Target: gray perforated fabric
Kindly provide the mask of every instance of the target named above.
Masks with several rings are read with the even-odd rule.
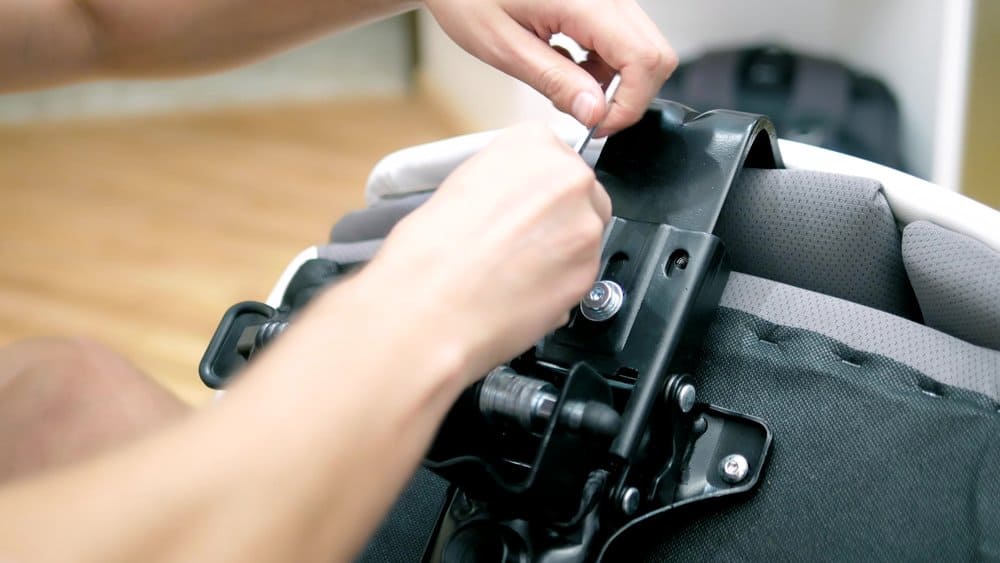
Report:
[[[397,199],[391,199],[381,200],[378,204],[367,209],[350,213],[339,220],[332,229],[330,239],[337,242],[348,243],[384,238],[398,221],[429,198],[431,194],[426,192],[403,196]]]
[[[845,299],[909,318],[919,318],[919,311],[902,262],[898,229],[878,182],[870,179],[810,171],[745,169],[740,175],[720,216],[716,232],[726,244],[732,269]],[[331,239],[338,242],[351,242],[384,237],[398,220],[429,197],[427,192],[384,201],[372,208],[345,216],[332,230]]]
[[[995,400],[1000,400],[1000,352],[974,345],[921,324],[848,301],[744,274],[732,273],[721,300],[721,306],[746,312],[778,325],[821,333],[846,345],[841,360],[847,363],[854,363],[848,348],[883,356],[913,368],[938,382],[981,393]]]
[[[359,240],[355,242],[342,242],[332,243],[318,247],[317,251],[318,257],[335,262],[342,265],[350,265],[365,262],[371,259],[383,242],[382,238],[366,240]]]
[[[800,171],[747,169],[731,192],[717,232],[727,244],[732,269],[754,275],[734,274],[723,297],[723,305],[745,311],[775,323],[818,332],[860,350],[883,355],[915,369],[942,383],[972,390],[1000,401],[1000,353],[971,344],[903,318],[919,316],[900,250],[901,238],[878,183],[867,179]],[[993,252],[976,242],[922,235],[936,226],[908,228],[908,268],[920,270],[921,299],[939,324],[928,323],[964,339],[985,345],[1000,337],[996,321],[1000,304],[996,255],[985,257],[980,251]],[[426,193],[387,202],[344,218],[332,231],[336,243],[320,249],[321,256],[350,255],[352,263],[357,260],[356,251],[373,252],[378,242],[363,239],[384,237],[400,218],[428,198]],[[952,315],[948,309],[955,293],[966,302],[968,311]],[[947,247],[953,258],[950,269],[933,269],[939,256]],[[980,247],[969,252],[968,241]]]
[[[925,221],[918,221],[907,226],[902,237],[902,254],[905,266],[918,299],[926,324],[973,343],[1000,350],[1000,255],[980,242]]]
[[[732,269],[845,299],[909,318],[918,318],[919,314],[902,262],[899,231],[879,183],[874,180],[812,171],[745,169],[731,190],[715,232],[726,244]]]

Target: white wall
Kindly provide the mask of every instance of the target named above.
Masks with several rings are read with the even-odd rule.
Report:
[[[439,99],[451,114],[458,118],[462,127],[472,130],[501,128],[516,122],[530,119],[559,120],[549,102],[531,89],[476,59],[455,45],[426,11],[421,10],[418,20],[419,54],[420,66],[418,70],[421,86]]]
[[[43,119],[138,113],[183,109],[201,109],[267,101],[307,100],[378,95],[399,95],[408,91],[411,79],[412,53],[411,27],[403,16],[327,38],[250,66],[220,74],[180,80],[126,82],[120,81],[93,83],[36,92],[0,95],[0,122],[16,122]]]
[[[695,56],[708,47],[775,41],[803,51],[836,57],[851,66],[876,75],[886,81],[898,97],[901,107],[905,158],[915,173],[949,187],[957,187],[964,113],[968,36],[971,0],[700,0],[696,2],[676,0],[640,0],[641,4],[661,28],[683,59]],[[489,129],[529,117],[540,115],[564,125],[566,120],[550,116],[550,105],[530,90],[469,59],[448,41],[429,17],[423,17],[420,25],[424,77],[465,122]]]
[[[732,46],[761,41],[776,41],[800,50],[836,58],[861,71],[870,73],[885,81],[899,99],[902,120],[903,149],[908,165],[919,175],[950,186],[958,185],[957,168],[952,171],[953,147],[960,137],[964,113],[964,83],[967,79],[961,72],[968,54],[968,32],[953,27],[971,14],[968,0],[770,0],[766,1],[702,0],[696,3],[673,0],[643,0],[641,4],[666,34],[682,58],[695,56],[707,46]],[[950,146],[940,146],[934,140],[940,140]]]

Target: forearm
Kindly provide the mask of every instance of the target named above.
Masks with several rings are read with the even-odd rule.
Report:
[[[448,342],[430,341],[410,318],[389,319],[366,306],[362,292],[385,296],[380,288],[355,289],[325,298],[248,371],[226,399],[146,441],[103,459],[15,486],[0,494],[0,560],[143,560],[296,561],[349,559],[372,531],[422,455],[444,413],[462,388],[462,354],[449,352]],[[331,318],[343,319],[338,327]]]
[[[201,72],[231,65],[270,53],[328,32],[359,24],[416,7],[420,2],[412,0],[0,0],[0,21],[5,22],[0,32],[0,90],[13,90],[97,77],[170,75]]]

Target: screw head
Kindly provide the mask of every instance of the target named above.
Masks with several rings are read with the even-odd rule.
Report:
[[[749,464],[746,458],[739,454],[730,454],[721,461],[719,467],[720,476],[726,482],[732,484],[736,484],[744,480],[747,476],[749,472]]]
[[[697,396],[696,389],[692,384],[686,383],[677,391],[677,399],[680,410],[684,413],[690,413],[695,404]]]
[[[606,321],[614,316],[622,307],[624,299],[624,292],[620,285],[613,281],[607,280],[602,280],[595,283],[580,304],[580,309],[583,316],[589,320],[596,322]]]
[[[621,508],[624,514],[630,516],[636,513],[639,507],[641,495],[638,489],[634,487],[629,487],[624,490],[621,495]]]
[[[601,284],[595,284],[588,294],[585,300],[588,307],[598,307],[605,302],[605,300],[608,294],[606,287]]]

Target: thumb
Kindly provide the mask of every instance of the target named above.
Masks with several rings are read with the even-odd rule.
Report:
[[[558,109],[571,115],[588,128],[596,125],[605,117],[606,110],[603,92],[596,79],[584,69],[558,52],[547,43],[511,20],[509,30],[504,34],[511,39],[508,43],[511,52],[493,66],[525,82],[551,100]]]

